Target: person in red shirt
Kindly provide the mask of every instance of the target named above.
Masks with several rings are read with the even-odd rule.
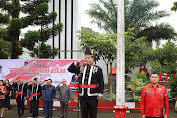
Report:
[[[4,105],[5,98],[6,88],[7,87],[3,86],[3,80],[0,80],[0,112],[1,118],[3,118],[4,111],[4,107],[5,103]]]
[[[158,73],[152,73],[150,77],[151,84],[148,85],[143,88],[141,95],[141,110],[142,118],[167,118],[169,113],[169,103],[167,89],[163,86],[159,84],[158,85],[159,78]]]

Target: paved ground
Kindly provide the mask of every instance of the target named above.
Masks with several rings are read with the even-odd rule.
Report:
[[[4,118],[16,118],[17,116],[17,110],[13,109],[14,110],[6,110],[4,114]],[[99,112],[98,115],[98,117],[96,118],[112,118],[116,117],[114,115],[114,113]],[[141,118],[141,114],[139,113],[127,113],[127,118]],[[78,118],[77,115],[78,117],[78,113],[76,112],[69,112],[69,117],[67,118]],[[170,110],[170,113],[168,118],[177,118],[177,113],[174,113],[176,112]],[[25,110],[24,118],[31,118],[31,113],[30,115],[29,110]],[[54,117],[52,118],[60,118],[60,111],[54,111]],[[42,113],[44,111],[39,111],[39,117],[37,118],[44,118],[45,115]],[[81,118],[80,116],[79,118]]]

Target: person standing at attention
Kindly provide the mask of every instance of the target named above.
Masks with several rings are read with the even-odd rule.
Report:
[[[42,88],[42,90],[45,90],[45,94],[46,98],[45,103],[45,118],[53,118],[53,102],[54,102],[56,97],[56,93],[55,86],[52,85],[52,80],[50,79],[48,79],[47,85],[43,85]]]
[[[159,80],[159,76],[158,73],[152,73],[150,76],[150,78],[151,84],[148,85],[143,88],[141,95],[141,110],[142,118],[167,118],[169,113],[169,103],[167,89],[163,86],[159,84],[158,85]],[[165,109],[165,113],[163,112]]]
[[[56,90],[58,90],[60,94],[60,98],[61,110],[61,118],[67,118],[68,116],[68,106],[71,102],[71,94],[70,87],[66,85],[66,80],[64,79],[63,78],[62,82],[60,82],[59,84],[58,86],[57,84]],[[59,85],[61,84],[62,83],[62,86]]]
[[[39,97],[41,97],[41,87],[42,86],[38,85],[37,78],[34,78],[33,83],[27,87],[29,88],[27,89],[31,89],[31,94],[29,99],[32,103],[32,116],[35,118],[39,117],[38,116],[38,111],[39,101]]]

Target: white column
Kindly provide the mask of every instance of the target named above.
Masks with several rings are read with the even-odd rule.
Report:
[[[124,42],[125,37],[124,33],[125,29],[124,10],[124,0],[117,0],[118,4],[117,19],[118,20],[117,23],[117,68],[116,85],[116,105],[119,106],[124,106],[125,104],[125,40]]]

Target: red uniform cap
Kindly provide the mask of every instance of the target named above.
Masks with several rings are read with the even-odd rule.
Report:
[[[23,76],[19,76],[19,79],[23,80]]]

